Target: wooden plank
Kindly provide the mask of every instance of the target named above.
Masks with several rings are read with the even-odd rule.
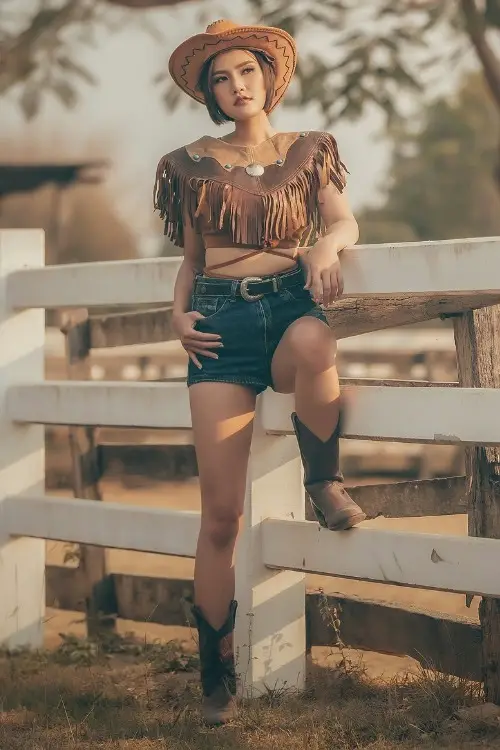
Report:
[[[343,436],[348,438],[410,442],[435,442],[443,444],[500,444],[500,422],[491,419],[491,415],[500,412],[500,392],[495,389],[429,388],[389,388],[381,386],[366,386],[344,390],[353,404],[346,417]],[[7,407],[10,418],[15,422],[121,427],[136,427],[190,429],[191,421],[187,386],[183,383],[115,382],[99,383],[90,382],[70,383],[55,381],[37,385],[13,385],[7,391]],[[292,434],[290,415],[293,409],[293,398],[288,395],[277,394],[269,389],[262,397],[259,409],[259,418],[265,430],[273,434]]]
[[[472,618],[446,615],[419,610],[412,607],[374,601],[338,594],[325,596],[324,594],[310,592],[306,599],[310,644],[314,646],[332,646],[338,642],[332,620],[333,612],[337,611],[340,622],[340,635],[343,643],[348,647],[392,655],[412,657],[425,667],[470,680],[480,680],[481,628]]]
[[[361,527],[342,533],[333,533],[313,522],[272,519],[262,521],[262,537],[264,564],[277,569],[286,569],[415,587],[493,596],[500,596],[500,542],[492,539],[400,532]]]
[[[160,342],[177,339],[177,336],[172,327],[172,306],[157,309],[117,314],[90,317],[90,336],[93,348],[102,348]]]
[[[500,444],[500,426],[490,417],[500,409],[500,393],[495,389],[430,388],[426,387],[402,388],[389,388],[381,386],[344,388],[347,399],[353,403],[346,415],[342,437],[403,442],[454,444],[474,443],[479,444]],[[287,395],[273,393],[269,390],[263,394],[261,414],[263,426],[267,431],[288,434],[290,430],[290,413],[293,407],[293,400]]]
[[[473,618],[446,615],[420,610],[414,607],[397,605],[338,594],[326,596],[322,593],[310,592],[306,593],[307,639],[309,647],[334,646],[338,640],[331,619],[334,608],[339,613],[340,633],[343,643],[348,647],[401,656],[411,656],[426,667],[432,666],[445,673],[472,680],[480,680],[481,629]],[[149,622],[172,626],[194,626],[190,606],[194,599],[194,587],[192,579],[166,579],[128,574],[114,573],[109,576],[110,586],[116,598],[118,617],[135,622]],[[46,606],[64,610],[83,611],[83,603],[77,588],[77,580],[74,569],[60,566],[48,566],[46,570],[47,591]]]
[[[463,514],[467,512],[467,490],[464,476],[451,477],[369,485],[349,486],[349,494],[363,509],[369,518],[375,518],[381,516],[390,518],[421,517],[440,515]]]
[[[343,251],[341,259],[345,284],[345,294],[359,296],[382,295],[387,296],[443,294],[473,294],[479,299],[482,293],[500,293],[500,241],[497,237],[429,242],[359,246]],[[103,305],[163,303],[173,301],[173,289],[181,258],[168,258],[76,264],[18,271],[11,274],[7,284],[8,303],[14,308],[35,307],[55,308],[60,307],[93,307]]]
[[[500,306],[475,311],[454,320],[454,326],[460,383],[472,388],[500,389]],[[469,491],[469,534],[474,537],[484,537],[500,539],[500,447],[484,448],[476,447],[466,451],[466,469]],[[500,598],[482,600],[479,611],[483,635],[482,656],[484,687],[487,700],[500,705]]]
[[[12,308],[41,307],[48,309],[62,307],[66,308],[97,307],[118,305],[163,304],[173,301],[173,290],[176,276],[182,260],[180,257],[84,263],[45,267],[39,275],[35,274],[28,270],[11,274],[8,279],[7,298]]]
[[[141,507],[76,499],[71,500],[50,497],[29,496],[21,498],[11,497],[5,499],[4,519],[5,527],[11,536],[22,536],[120,549],[132,550],[193,558],[195,554],[200,522],[200,514],[196,512]]]
[[[399,297],[386,297],[368,298],[346,297],[336,302],[327,312],[327,318],[338,339],[364,334],[412,323],[420,323],[434,318],[457,314],[462,311],[493,304],[500,300],[499,294],[489,295],[485,293],[479,297],[475,294],[457,297],[453,295],[425,296],[403,295]],[[164,307],[157,309],[136,311],[103,315],[91,315],[90,321],[92,346],[98,348],[138,345],[173,340],[177,339],[171,323],[171,307]]]
[[[79,573],[81,577],[81,587],[85,593],[87,635],[97,637],[115,629],[114,603],[105,584],[106,576],[106,554],[103,548],[84,545],[80,545],[78,552],[79,560]],[[101,469],[95,428],[86,426],[68,426],[68,432],[72,466],[73,492],[74,497],[97,501],[103,501],[99,485]],[[85,308],[64,314],[61,330],[65,336],[66,368],[67,376],[70,381],[80,381],[89,379],[90,371],[89,355],[91,346],[88,313]]]
[[[372,386],[395,387],[420,388],[423,387],[438,388],[448,388],[459,387],[458,381],[439,381],[417,380],[393,379],[361,378],[355,378],[341,377],[339,379],[341,387],[358,386]]]
[[[457,297],[453,295],[420,295],[417,299],[414,295],[404,294],[389,297],[382,295],[376,298],[359,298],[351,296],[338,301],[326,313],[329,324],[334,331],[338,340],[349,337],[405,325],[420,323],[437,318],[459,313],[463,311],[494,304],[500,301],[499,294],[485,294],[480,296],[474,294]]]

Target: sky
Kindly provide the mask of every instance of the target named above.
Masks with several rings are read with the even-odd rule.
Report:
[[[92,49],[84,48],[78,56],[99,79],[99,86],[81,86],[79,104],[69,112],[55,98],[47,98],[40,115],[28,124],[13,100],[1,102],[1,137],[9,138],[16,134],[29,135],[33,140],[51,144],[60,160],[106,156],[112,163],[109,178],[110,188],[118,198],[119,212],[137,235],[146,236],[158,226],[152,222],[152,190],[157,162],[163,154],[205,134],[220,135],[226,130],[212,124],[203,106],[189,107],[189,100],[172,114],[161,100],[161,86],[153,82],[155,75],[165,69],[170,52],[185,37],[202,30],[213,17],[199,18],[201,3],[189,3],[181,8],[147,11],[147,21],[162,37],[162,42],[133,25],[112,34],[102,33]],[[382,137],[383,119],[379,113],[371,110],[358,123],[342,122],[331,129],[338,141],[341,156],[350,171],[349,193],[354,209],[377,201],[389,166],[390,144]],[[280,107],[272,115],[272,125],[279,130],[298,130],[321,129],[321,121],[314,108],[297,110]],[[244,0],[223,1],[211,6],[217,17],[247,18],[243,14]],[[319,31],[317,42],[322,43]]]

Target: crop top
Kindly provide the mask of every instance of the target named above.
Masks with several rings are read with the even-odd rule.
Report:
[[[154,189],[154,206],[165,223],[165,233],[178,247],[184,245],[184,226],[188,221],[202,237],[205,248],[235,247],[250,250],[234,260],[208,267],[206,271],[221,267],[264,252],[280,255],[279,249],[294,249],[310,243],[312,238],[325,232],[318,205],[318,191],[331,181],[341,193],[346,185],[346,168],[340,159],[335,138],[327,132],[278,133],[255,147],[235,145],[214,137],[207,136],[167,154],[159,161]]]

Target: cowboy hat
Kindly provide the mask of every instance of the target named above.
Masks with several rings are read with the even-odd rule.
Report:
[[[204,32],[188,38],[175,49],[169,60],[169,72],[176,84],[195,100],[204,103],[203,94],[198,87],[200,75],[206,62],[218,53],[232,49],[244,49],[263,52],[272,59],[275,72],[275,91],[268,112],[274,109],[284,94],[292,78],[296,64],[296,45],[292,37],[285,31],[279,28],[256,25],[252,26],[242,26],[231,21],[222,19],[211,23]]]

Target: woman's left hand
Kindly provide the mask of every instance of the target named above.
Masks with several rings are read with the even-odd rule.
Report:
[[[306,283],[304,288],[309,290],[314,301],[318,304],[329,305],[343,294],[343,278],[340,263],[337,252],[330,243],[325,243],[321,238],[302,258],[306,273]]]

